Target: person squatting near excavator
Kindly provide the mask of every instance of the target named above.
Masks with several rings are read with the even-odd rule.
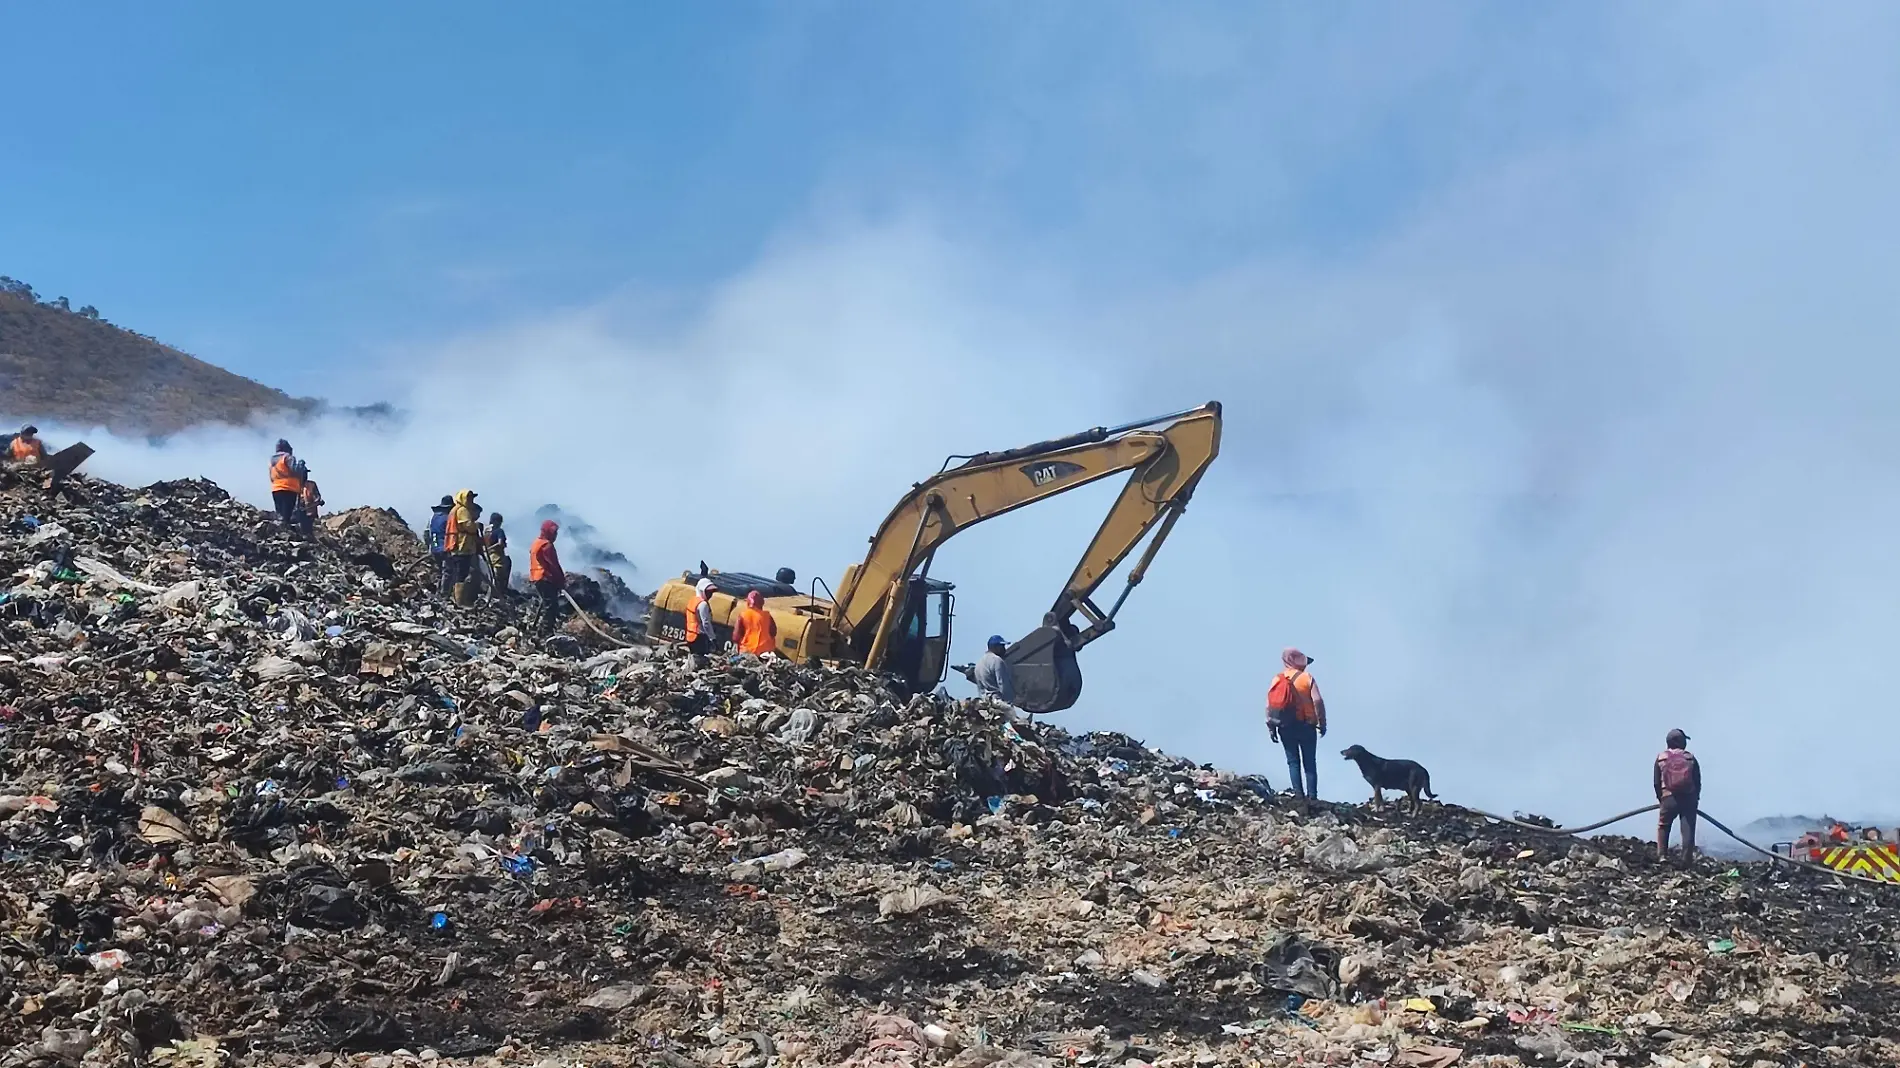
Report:
[[[38,427],[29,424],[23,427],[8,445],[6,458],[10,464],[22,467],[36,466],[45,463],[47,453],[44,443],[38,436]]]
[[[296,457],[288,440],[278,439],[269,469],[272,496],[275,509],[284,525],[294,529],[298,526],[296,515],[308,470],[303,461]]]
[[[498,513],[491,516],[484,537],[485,554],[489,564],[492,579],[489,590],[489,598],[493,600],[505,598],[509,589],[512,572],[512,561],[507,554],[508,537],[503,525],[504,517]]]
[[[1658,802],[1657,858],[1659,862],[1667,860],[1672,823],[1679,821],[1682,829],[1683,862],[1686,866],[1694,861],[1696,820],[1702,783],[1699,761],[1687,750],[1688,735],[1680,729],[1673,729],[1666,735],[1666,748],[1654,761],[1652,772],[1653,786]]]
[[[554,520],[546,520],[541,525],[539,536],[530,546],[528,579],[537,597],[531,629],[536,636],[546,632],[559,618],[562,597],[566,584],[566,577],[555,546],[560,527]]]
[[[735,617],[733,628],[733,643],[738,652],[759,655],[775,651],[777,647],[777,630],[775,621],[769,612],[764,609],[764,595],[759,589],[748,590],[744,604]]]
[[[714,591],[714,585],[709,578],[702,578],[695,584],[695,599],[685,614],[684,625],[685,644],[692,653],[702,655],[710,654],[714,646],[714,625],[710,599]]]
[[[1292,793],[1306,804],[1317,798],[1317,776],[1316,763],[1317,739],[1327,733],[1325,701],[1308,669],[1313,661],[1297,648],[1283,650],[1283,668],[1270,686],[1267,704],[1267,720],[1270,738],[1282,745],[1287,761]]]
[[[477,554],[482,550],[481,510],[476,503],[477,493],[466,489],[455,494],[445,527],[445,562],[441,592],[458,604],[466,605],[473,602],[469,584],[473,576]]]

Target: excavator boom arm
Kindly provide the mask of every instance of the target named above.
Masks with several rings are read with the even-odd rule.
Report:
[[[1133,588],[1145,578],[1146,569],[1190,499],[1202,475],[1218,455],[1221,423],[1217,405],[1182,419],[1159,432],[1167,446],[1137,468],[1051,608],[1058,621],[1066,622],[1079,610],[1092,624],[1072,643],[1078,648],[1111,629],[1114,615]],[[1092,603],[1091,596],[1152,530],[1155,534],[1136,566],[1129,572],[1124,589],[1109,612],[1103,613]]]
[[[943,542],[971,525],[1123,472],[1135,472],[1059,597],[1056,612],[1063,620],[1086,605],[1089,596],[1157,523],[1164,525],[1131,578],[1132,587],[1218,449],[1222,413],[1217,402],[1194,410],[1114,428],[1101,428],[1017,449],[977,455],[914,486],[881,525],[863,562],[848,570],[838,592],[832,623],[838,634],[861,636],[872,627],[865,663],[879,668],[905,584]]]

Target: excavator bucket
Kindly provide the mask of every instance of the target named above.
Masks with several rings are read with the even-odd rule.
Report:
[[[1034,631],[1010,647],[1004,659],[1011,665],[1017,707],[1032,713],[1058,712],[1072,707],[1078,699],[1082,688],[1082,678],[1073,647],[1060,629],[1053,626],[1045,626]]]
[[[83,443],[77,443],[46,457],[46,469],[55,481],[62,480],[70,476],[94,451],[91,447]]]

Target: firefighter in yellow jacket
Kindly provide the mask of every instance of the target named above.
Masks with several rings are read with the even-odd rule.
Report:
[[[473,602],[473,592],[469,585],[476,565],[476,557],[484,548],[484,534],[481,524],[481,509],[476,503],[477,493],[466,489],[455,494],[453,506],[448,514],[445,536],[445,561],[441,592],[459,604],[467,605]]]

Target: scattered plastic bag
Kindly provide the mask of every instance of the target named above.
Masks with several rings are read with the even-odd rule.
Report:
[[[1383,847],[1364,848],[1347,834],[1331,833],[1307,845],[1305,852],[1306,863],[1322,870],[1338,874],[1362,874],[1380,870],[1390,865],[1390,856]]]
[[[926,910],[953,902],[954,896],[928,884],[924,884],[886,893],[880,897],[878,910],[880,918],[909,916]]]

